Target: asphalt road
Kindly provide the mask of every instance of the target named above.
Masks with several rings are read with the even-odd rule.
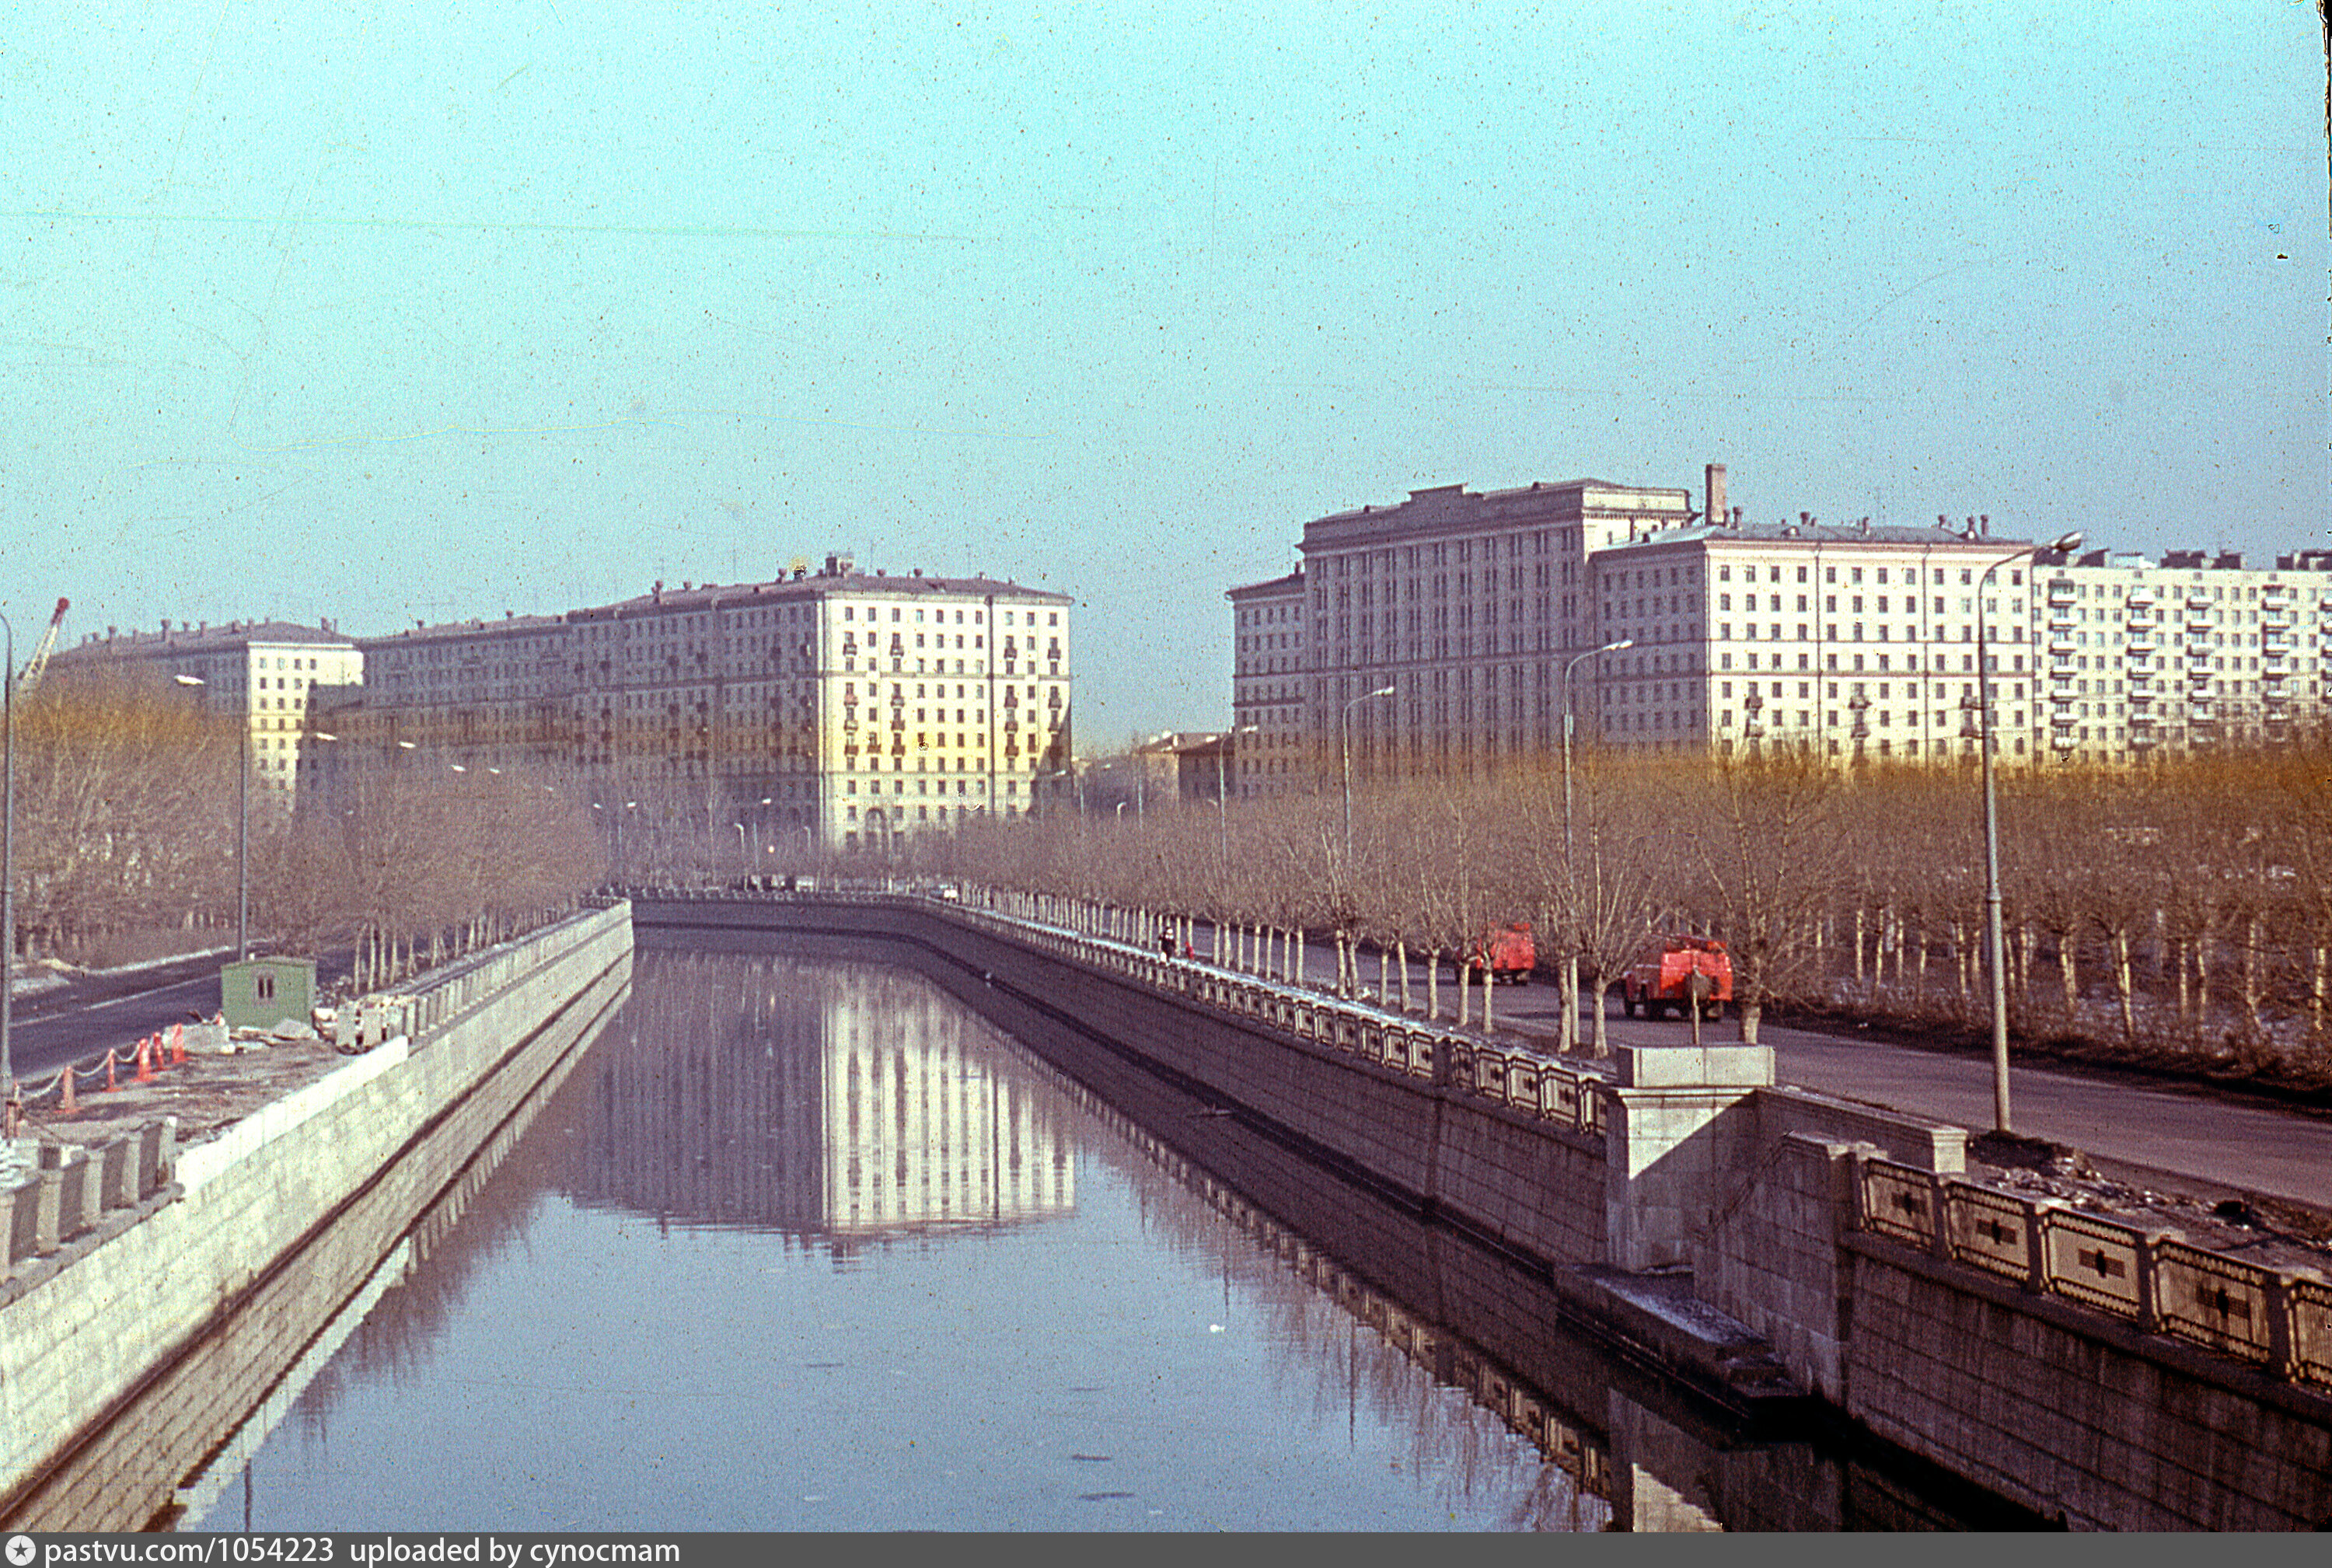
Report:
[[[220,966],[228,954],[213,953],[147,969],[74,978],[59,989],[15,998],[11,1029],[11,1053],[15,1077],[31,1092],[42,1091],[67,1060],[88,1066],[110,1047],[131,1053],[138,1040],[176,1024],[212,1017],[221,1009]],[[319,961],[319,988],[346,979],[349,956],[342,952]]]
[[[2012,1055],[2011,1105],[2015,1132],[2080,1149],[2107,1169],[2138,1177],[2177,1177],[2198,1194],[2269,1194],[2318,1207],[2332,1206],[2332,1115],[2241,1100],[2213,1089],[2018,1065]],[[63,990],[17,999],[11,1044],[17,1078],[37,1092],[67,1059],[86,1064],[110,1047],[131,1050],[139,1037],[218,1010],[220,955],[213,954],[150,970],[78,980]],[[1993,1126],[1991,1062],[1983,1055],[1768,1023],[1760,1037],[1774,1049],[1779,1081],[1979,1131]],[[1500,1027],[1544,1041],[1557,1034],[1559,1000],[1552,985],[1498,988],[1493,1013]],[[1681,1044],[1691,1038],[1688,1020],[1622,1018],[1614,999],[1607,1029],[1613,1043]],[[1315,944],[1306,950],[1306,978],[1324,986],[1334,980],[1333,949]],[[320,964],[320,985],[345,978],[349,957],[339,953]],[[1737,1022],[1731,1018],[1703,1027],[1706,1040],[1737,1040]],[[1412,963],[1412,999],[1423,1003],[1423,966]],[[1372,954],[1362,963],[1362,983],[1373,988],[1378,970]],[[1445,971],[1443,1007],[1454,1005]]]
[[[2196,1195],[2268,1194],[2318,1207],[2332,1206],[2332,1114],[2241,1099],[2207,1085],[2187,1085],[2020,1064],[2011,1049],[2010,1115],[2015,1133],[2079,1149],[2108,1171],[2165,1186],[2171,1176]],[[1982,1132],[1994,1125],[1990,1056],[1827,1030],[1777,1026],[1768,1018],[1760,1029],[1761,1042],[1773,1047],[1778,1081]],[[1550,1041],[1559,1033],[1559,997],[1552,984],[1497,988],[1492,1015],[1498,1028]],[[1689,1020],[1623,1018],[1615,997],[1608,1001],[1608,1037],[1613,1044],[1689,1044]],[[1321,985],[1333,984],[1333,948],[1314,943],[1306,950],[1305,977]],[[1702,1028],[1705,1041],[1738,1041],[1738,1022],[1731,1017]],[[1423,1003],[1423,966],[1411,963],[1411,1000]],[[1372,952],[1361,963],[1362,982],[1373,990],[1378,970]],[[1446,1016],[1454,1005],[1451,975],[1443,971],[1441,1004]],[[1592,1023],[1582,1009],[1581,1037],[1589,1037]],[[1478,990],[1469,1006],[1478,1019]]]

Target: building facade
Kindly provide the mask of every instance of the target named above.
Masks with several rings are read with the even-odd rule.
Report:
[[[111,627],[54,653],[47,677],[59,683],[94,677],[108,670],[144,670],[183,689],[186,700],[210,712],[241,720],[253,799],[276,809],[288,808],[294,797],[308,740],[307,714],[314,691],[362,682],[363,653],[354,639],[336,632],[329,621],[318,628],[272,621],[173,626],[165,620],[158,631],[121,633]]]
[[[1725,469],[1711,465],[1701,511],[1684,492],[1584,481],[1475,495],[1455,486],[1413,492],[1407,503],[1319,519],[1305,528],[1302,571],[1234,590],[1234,723],[1257,727],[1239,746],[1239,794],[1313,788],[1339,772],[1349,743],[1355,776],[1467,778],[1558,750],[1566,694],[1585,732],[1612,744],[1741,754],[1770,746],[1806,747],[1847,762],[1974,758],[1986,670],[2001,757],[2125,764],[2222,743],[2277,741],[2321,721],[2328,699],[2326,638],[2332,637],[2332,552],[2305,551],[2250,569],[2239,554],[2174,551],[2159,560],[2098,550],[2071,559],[1991,533],[1987,518],[1924,530],[1797,521],[1755,525],[1725,504]]]
[[[427,752],[451,767],[530,765],[576,776],[621,845],[625,834],[719,861],[726,846],[748,866],[791,848],[879,846],[984,815],[1021,816],[1056,794],[1068,770],[1072,670],[1068,596],[990,579],[860,573],[847,558],[831,556],[823,569],[749,585],[657,585],[639,598],[551,616],[423,626],[367,640],[363,692],[337,693],[319,729],[361,731],[374,747]]]
[[[1690,492],[1582,480],[1477,493],[1457,484],[1412,492],[1406,502],[1329,514],[1305,526],[1300,570],[1284,578],[1233,589],[1238,794],[1255,797],[1309,788],[1342,765],[1349,744],[1355,777],[1477,777],[1558,744],[1565,673],[1579,652],[1597,646],[1598,613],[1589,562],[1600,551],[1691,521]],[[1710,505],[1722,507],[1724,470],[1708,470]],[[1591,668],[1578,672],[1583,688],[1597,678]]]

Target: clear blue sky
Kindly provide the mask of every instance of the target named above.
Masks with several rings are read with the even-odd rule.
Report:
[[[1991,515],[1996,531],[2271,551],[2326,541],[2327,215],[2324,39],[2314,5],[2278,0],[2090,4],[1056,6],[501,4],[464,8],[32,4],[0,43],[0,341],[10,388],[0,432],[0,599],[25,645],[60,593],[75,600],[67,636],[160,620],[334,617],[345,631],[607,601],[665,580],[754,580],[840,548],[895,571],[989,572],[1078,597],[1080,742],[1220,722],[1228,700],[1228,587],[1286,570],[1305,519],[1428,485],[1595,478],[1692,486],[1718,460],[1752,519]]]

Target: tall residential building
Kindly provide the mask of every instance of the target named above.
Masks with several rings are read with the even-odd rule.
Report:
[[[810,844],[849,848],[951,827],[979,814],[1025,815],[1067,773],[1072,679],[1068,596],[989,579],[860,573],[846,557],[829,557],[824,569],[755,584],[656,586],[641,598],[561,614],[418,627],[367,640],[363,692],[341,694],[318,727],[466,767],[533,764],[575,774],[616,834],[755,863],[769,849]]]
[[[1691,520],[1690,492],[1581,480],[1476,493],[1458,484],[1415,491],[1402,503],[1331,513],[1305,526],[1302,569],[1285,578],[1230,590],[1235,622],[1234,728],[1257,727],[1237,743],[1238,793],[1250,796],[1307,788],[1340,767],[1348,737],[1356,775],[1474,777],[1559,744],[1562,674],[1575,655],[1597,645],[1597,609],[1588,564],[1600,550]],[[1708,469],[1710,506],[1723,507],[1724,469]],[[1591,666],[1579,671],[1583,688],[1596,677]]]
[[[1408,503],[1318,519],[1304,531],[1305,569],[1290,578],[1234,589],[1234,722],[1257,725],[1253,750],[1243,734],[1238,776],[1246,795],[1315,787],[1339,770],[1348,731],[1355,774],[1464,778],[1559,747],[1566,672],[1582,730],[1613,744],[1739,751],[1799,744],[1846,761],[1974,756],[1982,664],[1992,671],[1993,719],[2002,757],[2127,762],[2235,740],[2272,741],[2322,718],[2328,697],[2325,637],[2332,636],[2332,551],[2283,556],[2272,570],[2246,569],[2240,555],[2174,552],[2159,562],[2102,550],[2069,559],[1989,532],[1988,519],[1926,530],[1798,521],[1755,525],[1725,504],[1725,469],[1709,468],[1704,510],[1692,512],[1684,492],[1583,483],[1471,495],[1457,486],[1413,492]]]
[[[317,628],[274,621],[173,626],[166,619],[158,631],[93,634],[53,655],[47,678],[64,683],[118,668],[144,669],[183,686],[186,699],[208,712],[241,717],[254,800],[284,808],[292,799],[302,758],[305,717],[314,688],[361,682],[364,658],[355,640],[337,632],[329,621]]]

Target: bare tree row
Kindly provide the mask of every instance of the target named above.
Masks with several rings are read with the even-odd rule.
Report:
[[[1560,768],[1516,769],[1496,783],[1368,789],[1355,795],[1349,840],[1336,793],[1151,813],[1142,821],[1062,817],[977,827],[917,851],[930,871],[1192,921],[1229,962],[1288,973],[1289,932],[1325,933],[1339,944],[1344,988],[1366,983],[1364,951],[1378,954],[1379,990],[1439,1016],[1438,981],[1422,999],[1407,995],[1406,958],[1451,959],[1499,922],[1528,918],[1536,927],[1541,966],[1600,997],[1650,933],[1678,929],[1722,937],[1732,951],[1741,1032],[1753,1041],[1769,1005],[1836,1007],[1908,1023],[1973,1028],[1985,1014],[1982,797],[1973,773],[1902,767],[1847,772],[1794,752],[1737,760],[1635,756],[1590,750],[1576,758],[1567,794]],[[2058,1036],[2325,1072],[2332,1047],[2332,752],[2316,747],[2177,760],[2146,770],[2006,770],[1999,783],[2002,902],[2012,1028],[2024,1036]],[[1449,1007],[1461,1020],[1491,1004],[1468,999],[1462,982]],[[1601,1008],[1591,1008],[1592,1049],[1605,1048]]]
[[[44,685],[17,704],[15,749],[16,921],[13,949],[19,957],[85,954],[124,931],[232,932],[240,884],[247,869],[253,938],[304,953],[343,942],[358,945],[359,984],[383,984],[421,962],[491,941],[565,907],[604,877],[605,860],[586,811],[562,779],[478,770],[462,773],[394,765],[342,773],[325,799],[302,798],[297,812],[254,782],[249,817],[249,866],[240,864],[241,800],[237,772],[248,760],[234,719],[205,715],[157,677],[130,672]]]

